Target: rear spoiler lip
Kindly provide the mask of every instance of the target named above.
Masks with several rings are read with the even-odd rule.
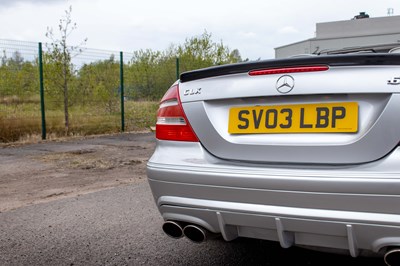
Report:
[[[226,75],[246,73],[252,70],[282,67],[289,67],[302,66],[317,65],[340,66],[349,66],[392,65],[400,65],[400,54],[374,53],[370,54],[323,55],[323,56],[297,57],[293,58],[256,61],[241,63],[222,65],[185,72],[180,75],[180,82],[182,83],[200,79],[222,76]]]

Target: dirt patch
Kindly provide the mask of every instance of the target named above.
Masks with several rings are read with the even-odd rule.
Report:
[[[121,153],[119,149],[114,148],[110,148],[106,150],[106,155],[104,151],[88,150],[80,150],[68,152],[54,153],[42,156],[36,156],[32,158],[48,163],[52,163],[62,168],[69,168],[86,170],[91,169],[112,169],[124,166],[135,165],[141,164],[146,162],[146,160],[140,159],[121,158]]]
[[[121,134],[63,141],[53,141],[36,144],[19,145],[0,148],[0,213],[9,210],[28,205],[66,197],[71,197],[112,187],[144,181],[146,177],[145,172],[145,166],[155,147],[154,133],[126,133]]]

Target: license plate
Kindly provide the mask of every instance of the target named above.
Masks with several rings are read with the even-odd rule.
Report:
[[[285,133],[354,133],[358,131],[358,102],[340,102],[336,103],[305,104],[287,105],[259,106],[234,107],[229,110],[229,119],[228,132],[231,134],[252,134]]]

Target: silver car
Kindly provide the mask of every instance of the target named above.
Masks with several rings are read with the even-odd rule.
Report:
[[[400,54],[353,54],[300,57],[287,59],[250,62],[209,68],[183,73],[167,92],[160,103],[156,127],[157,147],[147,166],[148,179],[158,208],[165,222],[162,227],[169,236],[177,238],[185,236],[195,242],[203,242],[208,235],[221,235],[227,241],[245,237],[277,241],[284,249],[294,245],[329,250],[345,250],[352,256],[383,255],[388,264],[398,261],[400,254]]]

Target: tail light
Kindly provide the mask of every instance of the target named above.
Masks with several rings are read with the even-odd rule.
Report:
[[[182,141],[197,142],[199,141],[187,119],[185,114],[183,110],[179,95],[178,85],[173,85],[166,93],[162,99],[157,113],[156,134],[156,138],[161,140]]]

